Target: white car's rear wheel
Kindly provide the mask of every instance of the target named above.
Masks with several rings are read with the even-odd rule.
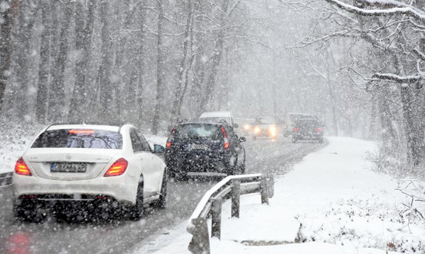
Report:
[[[136,203],[135,205],[130,207],[130,212],[129,210],[130,215],[130,219],[134,220],[138,220],[142,218],[143,216],[144,209],[143,198],[143,179],[144,178],[140,177],[137,191],[136,198]]]

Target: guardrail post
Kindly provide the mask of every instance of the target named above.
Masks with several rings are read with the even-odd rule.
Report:
[[[261,177],[260,184],[261,198],[261,202],[262,204],[266,203],[269,204],[268,195],[268,182],[266,177]]]
[[[274,195],[274,175],[270,175],[269,178],[269,198],[272,198]]]
[[[240,181],[233,181],[232,194],[232,202],[231,213],[231,217],[235,217],[239,218],[240,216],[240,195],[241,191],[240,186]]]
[[[196,254],[200,253],[205,254],[210,254],[210,245],[208,229],[207,220],[204,218],[196,218],[191,220],[193,225],[192,227],[188,229],[188,232],[192,234],[193,236],[188,248],[192,253]]]
[[[212,237],[216,237],[219,239],[221,239],[221,216],[222,204],[222,200],[221,198],[217,198],[212,201],[212,211],[211,209],[212,216],[212,234],[211,232]]]

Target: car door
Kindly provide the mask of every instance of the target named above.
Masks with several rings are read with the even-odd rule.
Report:
[[[227,134],[230,141],[230,145],[237,155],[238,159],[237,163],[238,165],[242,165],[244,161],[244,151],[243,147],[242,147],[238,137],[234,131],[232,127],[226,126],[225,129]]]
[[[144,150],[150,154],[150,158],[152,165],[152,184],[154,185],[154,189],[158,192],[159,192],[161,187],[164,169],[165,168],[165,164],[163,160],[157,155],[153,153],[149,144],[143,134],[136,130],[138,136],[144,148]]]
[[[133,151],[136,157],[139,162],[137,166],[140,168],[140,172],[143,174],[144,186],[144,197],[147,198],[157,194],[157,190],[154,181],[155,177],[154,170],[155,169],[154,165],[151,151],[146,148],[140,139],[136,129],[132,128],[130,131],[130,137],[133,148]]]

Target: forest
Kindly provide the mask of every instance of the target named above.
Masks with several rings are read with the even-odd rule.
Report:
[[[258,0],[184,0],[62,0],[2,0],[0,9],[0,129],[15,126],[61,122],[101,122],[106,123],[129,122],[150,133],[167,136],[167,127],[181,120],[196,118],[202,112],[212,110],[229,110],[241,118],[269,115],[279,118],[290,112],[306,112],[317,115],[325,124],[327,135],[346,136],[381,141],[381,151],[373,158],[397,173],[422,172],[424,152],[424,99],[423,86],[425,54],[425,1],[369,0]]]

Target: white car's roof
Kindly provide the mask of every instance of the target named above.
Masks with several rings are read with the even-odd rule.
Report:
[[[217,111],[213,112],[205,112],[201,114],[200,118],[215,117],[225,117],[232,118],[232,116],[231,112],[227,111]]]
[[[89,129],[102,130],[118,132],[118,131],[120,127],[116,126],[104,125],[93,125],[77,124],[73,124],[65,125],[67,124],[63,124],[59,125],[54,125],[50,126],[47,130],[51,130],[68,129]]]

